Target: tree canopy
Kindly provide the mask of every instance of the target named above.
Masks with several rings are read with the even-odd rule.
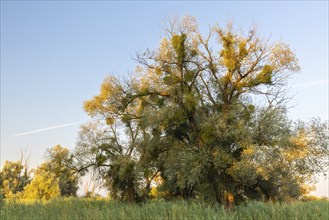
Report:
[[[251,29],[246,33],[236,31],[230,22],[224,29],[217,25],[211,28],[206,36],[201,35],[194,17],[186,17],[181,20],[174,20],[165,27],[166,34],[157,50],[148,50],[142,54],[137,54],[136,60],[139,64],[130,79],[123,81],[112,75],[106,78],[101,86],[100,93],[84,103],[84,110],[98,122],[82,126],[76,152],[80,156],[81,167],[94,167],[107,183],[110,192],[130,201],[137,200],[148,195],[153,178],[160,174],[162,181],[160,189],[167,191],[169,196],[188,198],[199,198],[209,201],[225,203],[229,195],[239,201],[246,199],[262,199],[287,200],[298,197],[307,191],[306,185],[312,178],[313,174],[323,171],[328,167],[328,125],[317,120],[307,123],[290,121],[286,114],[286,85],[288,77],[299,70],[298,61],[293,51],[284,42],[274,42],[260,37],[255,29]]]
[[[59,180],[60,179],[56,178],[55,174],[48,172],[40,172],[36,174],[36,175],[31,182],[31,183],[26,186],[22,195],[22,198],[26,199],[47,200],[58,197],[60,195]]]
[[[21,151],[21,160],[14,162],[6,161],[0,173],[0,196],[9,199],[43,199],[48,200],[60,196],[76,196],[78,188],[79,180],[81,176],[77,171],[75,160],[69,149],[57,145],[46,150],[45,161],[35,169],[29,169],[28,164],[29,157],[26,157]]]
[[[36,171],[36,173],[47,172],[54,174],[55,178],[58,178],[59,181],[60,195],[65,196],[76,196],[77,190],[78,190],[79,178],[80,177],[76,170],[74,159],[73,155],[70,153],[69,149],[65,148],[60,145],[56,145],[46,151],[45,157],[46,161],[40,165]]]
[[[15,161],[5,161],[5,162],[0,172],[0,198],[4,197],[5,198],[14,198],[17,193],[19,194],[23,191],[25,186],[30,183],[31,179],[31,173],[29,169],[28,170],[29,157],[26,157],[25,152],[21,151],[21,156],[20,160],[13,162]]]

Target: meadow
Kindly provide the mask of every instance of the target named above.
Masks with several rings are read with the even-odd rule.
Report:
[[[46,202],[1,202],[0,219],[31,219],[35,220],[40,219],[248,219],[252,220],[281,219],[317,219],[329,219],[329,201],[313,201],[303,202],[281,203],[250,202],[236,206],[234,211],[228,212],[219,205],[211,206],[202,203],[181,201],[154,201],[138,204],[131,204],[115,201],[91,199],[83,199],[76,198],[72,199],[57,199]]]

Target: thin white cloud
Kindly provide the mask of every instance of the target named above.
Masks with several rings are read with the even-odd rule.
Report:
[[[16,137],[18,136],[21,136],[31,134],[37,133],[50,130],[58,128],[66,127],[71,126],[77,124],[76,122],[72,122],[72,123],[65,124],[53,126],[48,127],[35,130],[26,132],[19,133],[17,134],[12,135]]]
[[[322,84],[328,84],[328,79],[321,79],[323,80],[319,80],[307,82],[294,85],[293,87],[296,88],[305,87],[309,87]]]

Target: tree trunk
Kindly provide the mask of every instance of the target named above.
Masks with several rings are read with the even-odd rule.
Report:
[[[225,210],[229,211],[230,212],[234,210],[234,195],[232,193],[225,191],[222,195],[220,199],[221,200],[221,204],[224,206]]]
[[[127,198],[126,196],[127,202],[132,203],[135,201],[135,191],[133,187],[129,187],[127,191]]]

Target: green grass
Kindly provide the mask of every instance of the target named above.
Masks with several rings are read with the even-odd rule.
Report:
[[[296,202],[288,204],[271,203],[255,202],[251,202],[235,207],[235,211],[230,213],[226,212],[221,206],[211,206],[195,202],[174,201],[176,202],[152,201],[141,204],[127,204],[115,201],[84,199],[73,198],[75,199],[54,200],[46,203],[15,203],[13,202],[1,203],[0,220],[11,219],[80,219],[173,219],[251,219],[257,220],[276,219],[282,219],[286,220],[294,219],[298,220],[303,219],[320,219],[329,220],[329,202],[323,201]]]

